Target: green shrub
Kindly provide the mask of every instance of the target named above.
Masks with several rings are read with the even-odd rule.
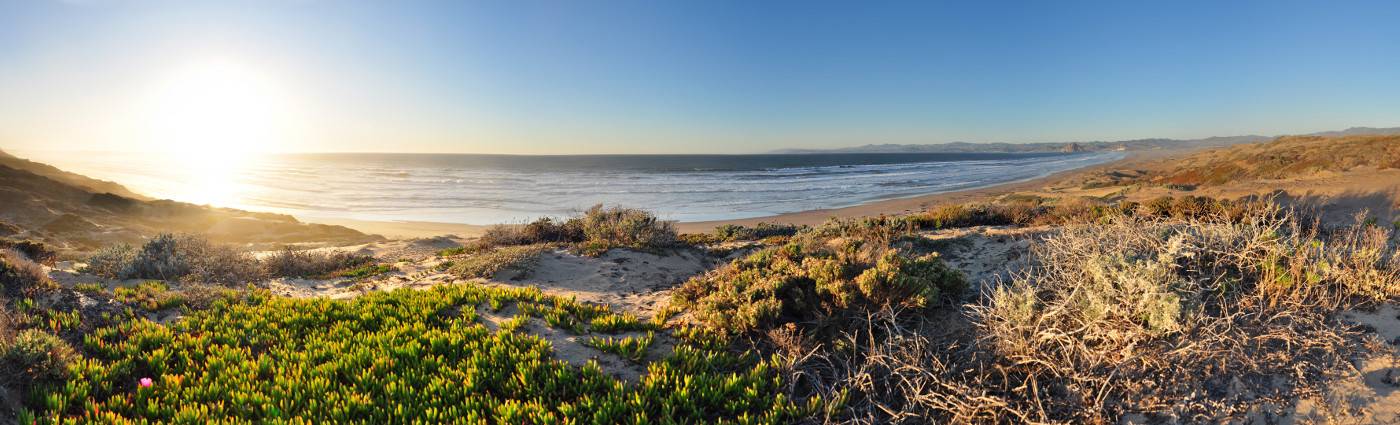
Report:
[[[473,254],[499,247],[547,244],[569,244],[585,255],[597,255],[613,248],[628,248],[640,250],[654,250],[674,246],[679,239],[672,224],[660,220],[652,214],[642,210],[618,207],[604,208],[600,203],[585,211],[582,215],[560,221],[550,218],[543,218],[524,225],[499,225],[488,228],[482,236],[464,247],[440,251],[438,256],[449,257]]]
[[[113,298],[121,302],[153,312],[159,311],[184,305],[184,296],[178,292],[171,291],[168,285],[160,281],[145,281],[134,287],[118,287],[113,290]]]
[[[385,264],[369,264],[357,268],[335,272],[328,276],[334,278],[363,279],[395,271],[396,269],[393,265]]]
[[[634,362],[640,363],[646,357],[647,351],[654,341],[654,332],[649,332],[644,336],[618,338],[610,336],[594,336],[584,341],[585,345],[610,353],[614,354]]]
[[[456,247],[444,249],[437,252],[436,255],[439,257],[450,257],[462,255],[466,254],[471,252],[471,248],[465,246],[460,247]]]
[[[0,348],[0,357],[11,374],[33,382],[61,380],[68,376],[68,367],[75,355],[74,350],[66,343],[52,334],[35,329],[21,331],[5,346]]]
[[[690,310],[698,320],[719,332],[738,333],[768,329],[786,323],[840,324],[848,315],[890,307],[928,307],[944,299],[960,297],[967,286],[961,274],[949,268],[934,254],[920,254],[891,248],[887,238],[884,242],[830,235],[840,234],[851,230],[819,228],[811,234],[797,238],[785,245],[763,249],[713,272],[690,280],[675,292],[673,303]],[[885,234],[878,224],[863,231]]]
[[[774,236],[792,236],[802,231],[809,229],[809,226],[802,226],[787,224],[780,224],[758,223],[757,225],[750,227],[735,225],[723,225],[716,228],[714,234],[723,241],[733,241],[758,240]]]
[[[100,283],[78,283],[73,286],[73,290],[90,295],[102,293],[105,289],[105,286]]]
[[[263,266],[259,260],[249,252],[230,245],[212,243],[201,237],[187,236],[180,239],[179,252],[188,268],[187,272],[178,278],[182,281],[193,282],[235,284],[243,284],[261,281],[267,278]]]
[[[592,320],[588,329],[590,332],[599,333],[615,333],[633,331],[649,331],[658,330],[659,327],[652,323],[640,321],[638,317],[630,313],[622,313],[624,314],[606,315],[600,316]]]
[[[605,250],[609,248],[629,248],[643,250],[651,250],[673,246],[677,241],[677,236],[672,223],[662,221],[652,214],[642,210],[617,207],[605,208],[600,204],[589,209],[578,219],[580,228],[591,251]]]

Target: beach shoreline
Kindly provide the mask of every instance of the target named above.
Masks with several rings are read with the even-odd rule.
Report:
[[[805,225],[818,225],[832,218],[843,218],[903,214],[921,211],[938,204],[986,201],[1010,193],[1032,190],[1085,173],[1116,167],[1148,157],[1182,153],[1187,150],[1172,150],[1168,151],[1129,152],[1123,158],[1064,171],[1030,179],[962,190],[932,193],[909,197],[880,200],[847,207],[816,209],[749,218],[674,223],[680,233],[705,233],[724,225],[738,225],[751,226],[761,223]],[[493,225],[483,225],[422,221],[381,221],[338,218],[297,218],[305,222],[345,226],[365,233],[376,234],[392,239],[420,238],[447,235],[466,237],[477,237]]]

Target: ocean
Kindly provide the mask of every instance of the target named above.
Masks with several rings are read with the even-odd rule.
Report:
[[[290,214],[303,219],[330,218],[482,224],[523,222],[544,216],[564,216],[599,203],[648,209],[669,220],[698,221],[760,217],[807,210],[851,206],[874,201],[967,189],[1035,178],[1121,158],[1123,153],[975,154],[584,155],[534,156],[455,154],[296,154],[207,159],[203,162],[129,154],[75,155],[32,155],[34,159],[89,176],[119,182],[140,193],[188,202]]]

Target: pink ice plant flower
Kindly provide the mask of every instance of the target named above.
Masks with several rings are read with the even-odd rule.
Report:
[[[139,381],[139,387],[144,388],[148,388],[152,387],[153,383],[153,379],[146,377],[148,378],[141,378]]]

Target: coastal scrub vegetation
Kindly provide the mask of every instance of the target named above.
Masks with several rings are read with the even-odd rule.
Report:
[[[456,257],[440,265],[451,274],[464,278],[490,278],[501,272],[509,270],[521,272],[528,272],[537,259],[538,255],[552,249],[550,244],[534,244],[519,246],[506,246],[483,251],[473,254]]]
[[[893,244],[892,230],[882,223],[859,230],[872,238],[861,238],[854,235],[819,231],[804,234],[783,245],[762,249],[708,274],[690,280],[677,290],[672,303],[690,310],[700,322],[721,333],[742,333],[773,328],[786,323],[812,323],[818,328],[842,324],[851,314],[891,306],[926,308],[961,296],[966,286],[965,277],[945,265],[935,252],[925,251],[912,244]]]
[[[1242,417],[1267,404],[1285,407],[1300,395],[1314,394],[1374,347],[1359,327],[1338,319],[1339,311],[1400,300],[1400,252],[1395,227],[1358,218],[1354,225],[1326,225],[1264,200],[1222,201],[1198,197],[1163,198],[1141,203],[1021,200],[1002,204],[939,206],[913,215],[836,220],[811,228],[727,229],[713,240],[782,237],[676,288],[672,303],[650,319],[534,289],[442,284],[427,290],[371,292],[350,300],[280,298],[265,291],[156,281],[115,288],[85,288],[82,295],[117,308],[79,309],[52,305],[62,289],[38,279],[44,270],[20,251],[0,251],[8,300],[0,300],[0,369],[5,378],[26,382],[21,422],[487,422],[487,423],[1115,423],[1129,417],[1181,422],[1220,422]],[[968,226],[1041,226],[1024,229],[1033,235],[1026,268],[1016,269],[1005,282],[984,282],[974,293],[966,277],[945,263],[928,231]],[[447,255],[444,268],[465,276],[490,276],[504,269],[527,266],[544,251],[589,240],[542,222],[512,243]],[[381,270],[381,265],[350,257],[330,259],[291,250],[254,260],[261,275],[341,273],[344,277]],[[194,270],[179,236],[150,242],[158,246],[125,249],[107,270]],[[558,342],[531,331],[545,325],[601,356],[615,356],[644,369],[639,378],[617,378],[596,362],[572,364],[560,357]],[[650,229],[615,241],[619,247],[654,239],[643,235],[662,228],[617,223],[646,223],[627,214],[600,214],[600,229]],[[180,309],[181,319],[157,324],[142,312]],[[482,310],[514,316],[488,320]]]
[[[571,249],[581,255],[598,256],[613,248],[623,248],[649,252],[654,252],[679,247],[679,239],[672,224],[661,220],[649,212],[637,209],[595,205],[579,215],[561,221],[546,217],[524,225],[499,225],[488,228],[481,237],[466,246],[446,249],[438,252],[438,256],[447,259],[438,267],[462,278],[488,278],[506,270],[528,272],[539,254],[557,248]]]
[[[330,279],[356,273],[383,272],[372,265],[374,259],[368,256],[336,251],[299,250],[288,246],[261,258],[231,245],[213,243],[200,236],[190,235],[160,234],[138,248],[123,244],[112,245],[99,249],[87,258],[86,272],[103,277],[119,279],[142,279],[231,284],[253,283],[271,278],[286,277]]]
[[[790,237],[800,232],[809,230],[811,226],[784,224],[759,223],[753,226],[746,226],[731,224],[727,224],[716,227],[711,233],[680,234],[680,240],[693,245],[712,244],[727,242],[771,240],[777,240],[777,238]]]
[[[619,207],[605,207],[599,203],[578,215],[561,221],[546,217],[524,225],[497,225],[487,229],[483,235],[470,246],[441,253],[446,255],[465,254],[498,247],[543,244],[558,244],[570,246],[582,254],[597,255],[613,248],[626,248],[644,251],[655,251],[676,246],[678,239],[673,225],[644,210]]]
[[[294,422],[393,422],[606,423],[679,422],[788,423],[811,415],[821,402],[798,405],[783,395],[777,369],[770,360],[710,347],[700,339],[681,339],[673,353],[652,362],[638,382],[626,383],[605,373],[595,362],[578,368],[554,357],[549,342],[539,336],[507,329],[492,332],[477,319],[476,306],[514,304],[534,317],[552,316],[575,323],[590,323],[613,312],[543,295],[537,290],[462,285],[369,294],[354,300],[297,299],[258,294],[245,303],[219,303],[165,327],[142,318],[99,329],[83,338],[82,354],[67,367],[65,379],[39,384],[19,419],[23,423],[94,422],[209,422],[213,421]],[[598,345],[640,361],[650,341],[650,336],[633,339],[600,339]]]
[[[1143,214],[1139,207],[1084,221],[1071,221],[1032,244],[1032,264],[982,299],[928,314],[895,307],[849,317],[838,337],[822,346],[793,331],[768,332],[767,340],[789,358],[795,400],[807,395],[849,396],[840,414],[850,421],[871,423],[927,420],[957,422],[1114,422],[1132,414],[1190,422],[1209,422],[1241,417],[1264,402],[1287,406],[1296,394],[1313,394],[1368,349],[1357,328],[1335,318],[1342,309],[1400,299],[1400,261],[1392,228],[1364,223],[1343,227],[1323,227],[1267,202],[1211,204],[1222,208],[1198,214]]]

